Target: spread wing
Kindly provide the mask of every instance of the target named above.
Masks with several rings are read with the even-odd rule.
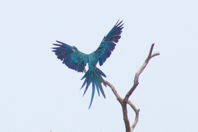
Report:
[[[57,46],[52,48],[56,55],[58,59],[60,59],[63,63],[64,64],[68,67],[79,72],[83,72],[84,69],[86,65],[87,61],[87,55],[79,51],[76,47],[72,46],[69,45],[59,41],[55,41],[58,43],[53,45]]]
[[[110,31],[103,39],[100,45],[95,52],[98,55],[99,61],[100,66],[103,65],[103,64],[106,60],[111,54],[111,53],[114,49],[116,44],[119,40],[121,37],[121,35],[123,27],[123,23],[122,21],[118,21]]]

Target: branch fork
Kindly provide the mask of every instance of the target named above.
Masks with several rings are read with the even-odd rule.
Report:
[[[129,99],[129,98],[133,93],[134,91],[137,87],[139,83],[139,77],[140,75],[144,70],[151,59],[156,56],[160,55],[160,53],[153,53],[154,46],[154,42],[151,46],[149,53],[146,59],[140,68],[136,73],[134,79],[134,83],[133,85],[130,89],[126,94],[124,98],[121,97],[118,93],[114,86],[109,82],[105,80],[103,80],[111,89],[112,91],[116,97],[122,108],[123,118],[125,124],[126,132],[133,132],[137,124],[139,119],[139,115],[140,109],[137,108]],[[132,108],[135,113],[135,118],[132,124],[130,126],[130,122],[128,116],[128,112],[127,105],[128,105]]]

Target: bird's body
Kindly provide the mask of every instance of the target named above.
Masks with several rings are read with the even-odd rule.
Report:
[[[104,98],[105,94],[103,90],[102,83],[105,87],[106,85],[103,80],[103,77],[107,77],[106,76],[101,70],[96,67],[96,64],[99,62],[100,67],[104,63],[114,49],[116,44],[120,38],[121,33],[123,28],[123,24],[122,21],[118,21],[110,31],[103,39],[99,47],[93,52],[89,54],[86,54],[79,51],[75,46],[71,46],[62,42],[56,41],[58,43],[53,45],[58,46],[53,48],[55,53],[56,54],[58,59],[62,60],[63,64],[64,64],[68,67],[79,72],[84,72],[86,64],[88,64],[88,71],[86,71],[84,77],[83,75],[82,79],[85,79],[83,84],[81,88],[85,87],[85,89],[84,94],[85,94],[90,84],[92,84],[92,90],[91,101],[89,107],[91,106],[95,92],[95,88],[97,91],[99,96],[101,92]]]

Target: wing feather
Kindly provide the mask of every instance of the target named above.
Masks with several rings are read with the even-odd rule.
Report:
[[[84,69],[86,65],[87,61],[87,54],[85,54],[81,52],[75,47],[69,45],[59,41],[55,41],[58,43],[53,45],[57,47],[54,47],[52,48],[56,55],[58,59],[60,59],[63,63],[64,64],[68,67],[79,72],[83,72]]]
[[[106,60],[111,54],[111,53],[114,49],[116,44],[119,40],[121,37],[121,35],[123,27],[123,22],[118,20],[117,22],[107,35],[104,37],[100,45],[95,52],[98,55],[99,61],[100,66],[103,65],[103,64]]]

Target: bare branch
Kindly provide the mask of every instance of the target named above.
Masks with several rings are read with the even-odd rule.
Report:
[[[139,77],[140,75],[143,71],[149,62],[151,58],[155,57],[156,56],[160,55],[160,53],[156,53],[152,54],[154,46],[154,42],[151,46],[149,53],[145,61],[137,72],[136,72],[134,80],[134,84],[130,90],[129,90],[124,99],[126,103],[128,99],[136,88],[138,86],[139,82]]]
[[[135,104],[134,106],[130,100],[128,100],[128,103],[134,111],[135,113],[135,118],[134,122],[131,127],[131,131],[133,132],[133,131],[137,124],[139,119],[139,115],[140,109],[137,109],[135,106]]]
[[[123,115],[123,119],[125,123],[126,132],[133,132],[133,131],[137,124],[139,119],[139,115],[140,109],[137,109],[133,103],[129,100],[129,98],[132,94],[138,85],[139,83],[139,77],[140,75],[144,70],[151,59],[152,58],[156,56],[160,55],[160,53],[154,53],[153,55],[154,42],[151,46],[149,53],[145,61],[140,68],[136,73],[134,79],[134,83],[130,90],[129,90],[123,100],[118,93],[113,85],[109,82],[103,79],[104,83],[105,83],[109,86],[116,97],[119,103],[121,104],[122,108]],[[131,126],[128,118],[128,115],[127,104],[132,108],[135,113],[135,119],[134,121]]]
[[[102,77],[104,83],[108,85],[111,89],[114,94],[119,102],[120,103],[122,103],[122,99],[123,100],[119,94],[118,93],[114,86],[109,82],[106,80],[105,81]]]
[[[130,123],[128,117],[129,116],[125,113],[129,113],[126,111],[128,110],[124,108],[128,107],[126,105],[128,104],[124,103],[123,104],[123,99],[121,97],[118,93],[114,86],[109,82],[103,79],[103,82],[107,84],[111,89],[113,93],[116,97],[118,101],[121,105],[122,107],[123,119],[125,123],[126,132],[128,132],[128,130],[132,129],[130,127]],[[130,106],[134,109],[136,109],[136,107],[130,102],[129,101]],[[124,105],[126,106],[123,106]]]

